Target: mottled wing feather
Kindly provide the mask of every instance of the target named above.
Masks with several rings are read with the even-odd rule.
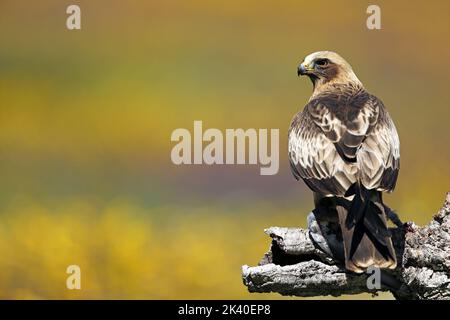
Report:
[[[343,195],[345,192],[355,181],[356,166],[343,160],[336,149],[334,144],[312,120],[309,112],[303,112],[294,117],[289,134],[289,158],[292,172],[297,179],[302,178],[309,187],[314,191],[324,195]]]
[[[356,154],[360,146],[366,135],[375,124],[378,118],[378,106],[372,103],[369,94],[364,91],[357,95],[352,99],[346,99],[346,93],[342,91],[341,95],[333,94],[314,100],[307,105],[307,111],[310,113],[315,124],[320,127],[323,132],[335,145],[337,150],[343,159],[350,162],[356,162]]]
[[[400,167],[400,145],[398,135],[394,124],[388,113],[382,104],[382,102],[375,97],[372,97],[372,103],[379,106],[380,114],[377,123],[368,134],[357,154],[357,161],[359,168],[359,174],[361,183],[368,189],[376,189],[382,191],[393,191],[395,187]]]
[[[297,179],[302,178],[311,189],[324,195],[333,195],[342,196],[352,184],[358,180],[367,188],[388,191],[393,190],[399,169],[399,145],[397,133],[394,125],[381,102],[375,97],[364,92],[359,98],[348,103],[339,96],[334,96],[313,100],[293,119],[289,133],[289,157],[292,172]]]

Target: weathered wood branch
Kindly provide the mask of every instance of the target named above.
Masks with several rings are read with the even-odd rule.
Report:
[[[250,292],[277,292],[283,295],[287,295],[307,297],[328,295],[337,296],[345,294],[372,293],[379,291],[390,291],[398,299],[450,299],[450,192],[448,192],[444,205],[429,224],[424,227],[419,227],[413,223],[406,223],[401,227],[391,229],[393,242],[396,249],[398,264],[396,270],[381,270],[381,286],[376,289],[368,289],[367,279],[371,274],[357,274],[346,271],[342,263],[342,243],[338,241],[333,230],[326,224],[319,223],[311,213],[308,217],[309,229],[272,227],[264,231],[273,239],[269,251],[264,256],[258,266],[252,267],[245,265],[242,268],[243,281]]]

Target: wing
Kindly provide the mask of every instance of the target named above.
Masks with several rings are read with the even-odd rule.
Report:
[[[378,106],[379,116],[375,126],[368,133],[367,137],[363,142],[360,149],[357,154],[357,161],[359,168],[361,183],[368,189],[376,189],[382,191],[393,191],[395,187],[400,167],[400,144],[398,135],[395,126],[393,122],[381,101],[372,95],[371,100],[372,104]]]
[[[352,163],[348,163],[342,159],[333,142],[325,135],[323,130],[316,124],[306,108],[303,112],[298,114],[293,120],[289,131],[288,146],[291,170],[296,179],[303,179],[310,189],[323,195],[344,195],[346,191],[356,180],[356,165]]]
[[[379,113],[379,108],[377,104],[372,103],[371,97],[365,90],[358,94],[352,95],[348,98],[349,94],[345,92],[340,92],[337,94],[330,94],[324,97],[312,101],[307,105],[307,109],[314,122],[321,130],[329,140],[333,142],[342,159],[348,162],[353,163],[357,161],[357,153],[367,135],[375,125],[378,119]]]
[[[289,156],[292,172],[297,179],[302,178],[311,189],[324,195],[331,195],[342,196],[354,182],[358,180],[368,189],[376,189],[386,191],[393,190],[397,178],[399,167],[399,144],[398,136],[393,123],[380,100],[364,91],[350,99],[344,94],[329,96],[313,100],[306,106],[304,111],[296,116],[293,120],[289,132]]]

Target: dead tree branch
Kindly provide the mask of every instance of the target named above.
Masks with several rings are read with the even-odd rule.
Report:
[[[347,272],[342,264],[342,243],[336,239],[335,234],[325,225],[319,225],[312,214],[308,217],[309,229],[272,227],[264,231],[273,239],[269,251],[264,256],[258,266],[252,267],[245,265],[242,268],[243,281],[250,292],[277,292],[283,295],[307,297],[328,295],[337,296],[345,294],[372,293],[379,291],[390,291],[398,299],[450,299],[450,192],[448,192],[444,205],[429,224],[424,227],[419,227],[410,222],[401,227],[391,229],[393,242],[396,249],[398,265],[395,270],[381,270],[381,286],[376,289],[369,289],[367,283],[368,274],[356,274]]]

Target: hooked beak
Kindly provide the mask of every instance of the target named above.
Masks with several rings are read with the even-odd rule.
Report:
[[[309,72],[313,70],[313,68],[311,68],[311,66],[303,62],[298,66],[297,73],[298,76],[305,75],[309,73]]]

